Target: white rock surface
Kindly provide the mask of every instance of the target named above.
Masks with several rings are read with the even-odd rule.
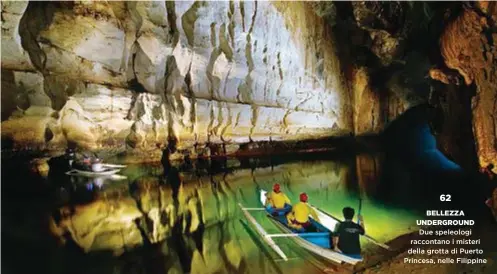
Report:
[[[23,48],[21,44],[21,38],[19,32],[19,26],[21,18],[28,5],[28,1],[1,1],[2,11],[1,10],[2,21],[1,49],[2,59],[1,61],[2,65],[2,69],[25,70],[30,70],[35,68],[32,65],[27,52]]]
[[[9,84],[11,97],[20,91],[28,94],[29,106],[53,107],[55,123],[62,129],[56,140],[70,141],[89,148],[121,147],[127,144],[135,148],[150,149],[164,145],[169,135],[178,138],[180,148],[189,148],[196,144],[215,143],[243,143],[253,141],[306,139],[347,133],[353,130],[350,119],[344,112],[349,102],[337,68],[338,61],[331,44],[322,45],[323,21],[308,11],[303,3],[288,3],[289,8],[276,7],[272,2],[198,2],[188,1],[166,2],[84,2],[27,6],[26,2],[1,3],[9,31],[2,31],[2,43],[7,45],[6,51],[2,51],[2,68],[15,72],[15,83]],[[16,33],[22,13],[34,14],[46,12],[52,18],[46,18],[46,27],[31,34],[40,47],[26,49],[34,56],[41,56],[43,74],[29,80],[19,70],[33,69],[28,55],[21,47],[21,37]],[[5,136],[16,136],[16,127],[4,127],[4,120],[1,131],[8,130]],[[46,140],[31,141],[40,147],[47,146]],[[3,118],[9,121],[23,118],[22,114]],[[14,138],[13,144],[26,145]]]

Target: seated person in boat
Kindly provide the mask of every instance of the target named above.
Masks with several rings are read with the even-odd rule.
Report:
[[[274,184],[272,192],[267,194],[266,205],[265,203],[266,208],[270,211],[272,215],[276,216],[283,215],[290,211],[291,209],[291,202],[287,196],[287,195],[282,192],[279,184]]]
[[[92,167],[92,162],[90,157],[85,155],[81,160],[79,159],[75,159],[72,164],[72,167],[75,169],[86,171],[92,171],[91,165]]]
[[[99,159],[95,153],[95,157],[89,156],[88,153],[77,153],[72,149],[68,149],[66,152],[66,156],[69,160],[69,165],[74,169],[85,171],[98,172],[104,171],[104,167],[100,158]]]
[[[319,222],[319,219],[315,210],[308,205],[307,200],[308,202],[308,197],[306,193],[301,193],[300,196],[300,202],[299,202],[293,206],[291,212],[287,216],[288,226],[293,229],[299,232],[313,232],[317,229],[312,224],[310,220],[309,215],[311,215],[315,222]]]
[[[360,252],[361,254],[360,239],[359,241],[360,235],[365,235],[365,228],[363,219],[361,215],[358,214],[359,224],[352,222],[355,213],[354,209],[346,206],[343,210],[343,214],[345,219],[346,220],[336,225],[333,237],[333,244],[335,251],[341,252],[349,256],[361,258]]]

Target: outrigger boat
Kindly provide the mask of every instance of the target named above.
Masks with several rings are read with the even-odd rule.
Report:
[[[111,176],[119,172],[122,168],[127,167],[124,165],[104,164],[102,164],[103,170],[99,171],[88,171],[77,169],[73,169],[65,173],[68,175],[78,175],[88,177],[98,177]]]
[[[65,173],[68,175],[80,175],[88,177],[93,177],[110,176],[115,174],[119,172],[121,170],[119,169],[104,169],[104,170],[99,172],[87,171],[76,169],[74,169]]]
[[[316,227],[318,232],[312,232],[296,233],[286,225],[286,216],[272,216],[266,208],[244,208],[240,203],[239,205],[244,215],[253,225],[258,233],[263,239],[283,260],[288,261],[287,257],[278,245],[274,242],[272,238],[279,237],[291,237],[296,243],[296,244],[313,253],[330,261],[341,264],[346,263],[354,265],[363,260],[362,258],[352,257],[335,251],[330,248],[331,233],[339,222],[336,218],[332,217],[316,208],[314,208],[321,222],[319,223],[310,218],[312,224]],[[254,210],[265,211],[269,217],[283,233],[281,234],[268,234],[249,212]],[[266,191],[260,189],[260,201],[263,206],[266,201]]]

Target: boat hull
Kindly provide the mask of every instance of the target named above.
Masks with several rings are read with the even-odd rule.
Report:
[[[68,175],[79,175],[89,177],[101,177],[110,176],[115,174],[119,172],[122,169],[107,169],[103,171],[99,172],[86,171],[75,169],[72,170],[66,173]]]
[[[330,238],[331,232],[326,228],[317,222],[311,219],[312,226],[315,228],[316,232],[301,232],[291,229],[288,225],[286,216],[271,216],[270,218],[275,222],[277,222],[285,227],[285,232],[292,233],[297,233],[302,238],[306,240],[323,248],[330,248],[331,246]],[[265,211],[268,212],[268,210]]]
[[[334,227],[337,224],[333,224],[326,226],[311,219],[309,219],[318,232],[309,232],[299,233],[294,231],[288,227],[286,217],[284,216],[272,216],[268,214],[268,216],[276,225],[281,231],[287,234],[293,234],[297,233],[299,237],[291,237],[297,244],[305,249],[330,261],[337,263],[348,263],[354,265],[363,260],[362,258],[349,256],[335,251],[331,249],[331,231],[330,226]],[[261,202],[264,206],[267,191],[261,190],[260,196]],[[319,213],[317,217],[321,217]]]

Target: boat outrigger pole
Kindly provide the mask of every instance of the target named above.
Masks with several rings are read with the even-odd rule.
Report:
[[[256,229],[256,230],[268,245],[285,261],[289,261],[287,257],[281,249],[273,240],[271,237],[277,235],[272,235],[267,233],[262,227],[254,218],[249,212],[249,210],[257,210],[253,208],[244,208],[239,202],[238,206],[239,205],[243,213],[248,220],[253,224]]]

